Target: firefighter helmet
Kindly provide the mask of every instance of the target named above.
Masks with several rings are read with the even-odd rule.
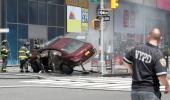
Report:
[[[34,44],[39,44],[40,42],[41,41],[37,38],[34,39]]]
[[[25,46],[27,47],[31,44],[29,42],[25,42],[24,45]]]
[[[7,44],[7,40],[3,40],[1,43],[1,45],[6,45]]]

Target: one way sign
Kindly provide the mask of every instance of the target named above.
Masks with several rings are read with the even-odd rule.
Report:
[[[109,12],[108,10],[99,9],[98,14],[100,16],[108,16]]]

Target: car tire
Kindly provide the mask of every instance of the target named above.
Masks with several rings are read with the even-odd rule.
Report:
[[[73,67],[63,64],[61,67],[62,74],[63,73],[69,75],[71,75],[73,72]]]
[[[40,70],[39,66],[36,62],[32,62],[34,63],[31,63],[31,67],[33,70],[33,72],[38,73]]]

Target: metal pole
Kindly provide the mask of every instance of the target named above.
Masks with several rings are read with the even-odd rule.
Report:
[[[104,75],[106,71],[105,69],[106,69],[104,65],[104,29],[103,31],[104,27],[104,22],[103,17],[101,17],[101,21],[100,26],[101,30],[100,31],[100,39],[101,37],[100,41],[100,45],[101,55],[100,59],[101,67],[101,71],[102,75]],[[104,1],[102,0],[100,0],[100,9],[104,9]]]
[[[146,29],[145,27],[147,26],[145,26],[146,22],[145,13],[146,15],[145,11],[145,7],[143,11],[145,12],[143,12],[144,14],[143,13],[144,17],[144,23],[143,23],[144,35],[143,39],[144,45],[146,42],[146,31],[145,33]],[[144,0],[143,1],[143,6],[144,4]]]

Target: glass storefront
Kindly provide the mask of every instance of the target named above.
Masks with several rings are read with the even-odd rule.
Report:
[[[40,38],[42,42],[48,41],[58,36],[63,35],[66,33],[68,27],[66,22],[67,18],[66,10],[70,7],[67,6],[75,6],[81,8],[81,15],[80,13],[81,19],[79,25],[87,36],[87,40],[93,44],[98,50],[100,37],[99,31],[94,31],[90,26],[91,20],[96,17],[98,13],[98,9],[99,5],[97,4],[91,4],[89,8],[88,0],[81,0],[82,3],[78,2],[72,2],[75,0],[1,0],[3,4],[3,8],[4,14],[2,11],[2,27],[6,27],[10,29],[10,32],[4,36],[8,39],[11,51],[10,60],[17,64],[17,54],[18,50],[22,44],[21,40],[31,40],[34,38]],[[152,2],[146,2],[148,0],[143,0],[144,2],[132,2],[135,0],[120,0],[120,6],[113,11],[109,11],[109,13],[111,20],[105,23],[104,36],[105,49],[110,48],[109,50],[114,54],[122,56],[128,51],[136,45],[141,43],[145,43],[147,40],[147,35],[152,28],[155,27],[159,27],[164,34],[162,45],[162,49],[166,46],[168,49],[170,46],[170,36],[169,34],[170,30],[168,27],[170,26],[169,21],[170,23],[170,12],[167,8],[163,10],[163,6],[156,4],[156,1],[160,1],[162,0],[155,0],[154,5],[152,5]],[[77,33],[72,31],[69,33],[75,33],[77,36]],[[164,0],[163,1],[168,1]],[[74,25],[69,25],[72,26]]]
[[[119,8],[116,9],[113,13],[114,13],[113,32],[113,51],[114,55],[120,55],[122,58],[125,54],[125,53],[132,49],[135,46],[142,43],[146,43],[147,41],[147,36],[151,29],[155,27],[160,29],[163,34],[163,40],[161,44],[161,47],[163,51],[165,47],[168,48],[170,47],[169,44],[170,44],[169,37],[170,36],[169,32],[169,24],[168,22],[170,21],[168,16],[170,11],[161,9],[154,7],[136,3],[121,1],[120,4]]]
[[[57,36],[64,35],[64,29],[65,31],[64,24],[64,18],[65,14],[64,13],[65,11],[64,0],[1,0],[4,5],[4,8],[2,8],[4,11],[2,19],[3,20],[5,21],[2,26],[8,28],[9,28],[9,33],[5,34],[4,38],[8,38],[7,39],[9,43],[10,51],[11,51],[9,59],[9,64],[17,64],[18,62],[18,50],[24,41],[28,40],[28,41],[33,39],[34,38],[41,38],[39,39],[44,41],[42,42],[48,41],[56,37]],[[39,28],[40,29],[33,28],[34,26]]]

